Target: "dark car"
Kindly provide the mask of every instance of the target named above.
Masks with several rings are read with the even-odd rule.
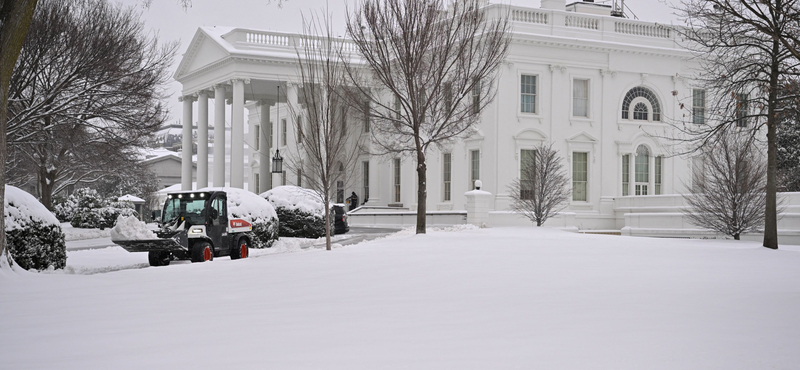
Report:
[[[350,230],[349,226],[347,222],[347,214],[344,205],[338,204],[333,205],[334,217],[334,234],[342,234],[347,232]]]

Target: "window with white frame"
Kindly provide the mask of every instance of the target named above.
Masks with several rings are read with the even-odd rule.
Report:
[[[536,162],[536,150],[532,149],[521,149],[520,152],[520,199],[526,200],[533,199],[534,195],[536,171],[535,160]]]
[[[573,79],[573,110],[572,115],[576,117],[589,117],[589,79]]]
[[[520,89],[521,99],[520,111],[523,113],[537,113],[536,105],[537,91],[537,76],[533,75],[521,75]]]
[[[477,115],[480,111],[481,105],[481,81],[476,79],[472,90],[472,105],[473,113]]]
[[[298,168],[296,172],[297,177],[296,178],[296,186],[301,187],[302,187],[302,169],[300,168]]]
[[[443,156],[443,201],[451,201],[451,187],[452,173],[451,169],[452,161],[452,157],[451,153],[444,153]]]
[[[662,195],[663,167],[663,156],[656,156],[654,159],[654,187],[655,195]]]
[[[259,138],[260,132],[260,126],[258,125],[254,125],[254,144],[253,146],[256,151],[259,151],[260,149],[260,142]]]
[[[661,121],[661,112],[659,100],[654,92],[648,88],[643,86],[637,86],[628,91],[624,97],[621,111],[622,119],[626,119],[656,121]]]
[[[394,188],[394,202],[399,203],[401,198],[401,161],[398,157],[393,160],[394,166],[394,182],[393,180]]]
[[[364,196],[363,201],[366,202],[369,198],[369,178],[370,174],[369,169],[369,161],[363,161],[362,163],[363,181],[363,192]]]
[[[467,189],[474,189],[475,181],[480,179],[480,150],[470,150],[470,183]]]
[[[298,143],[302,143],[303,139],[303,121],[302,116],[298,116],[297,119],[297,131],[298,129],[297,136],[297,141]]]
[[[260,178],[259,173],[255,173],[254,176],[254,185],[255,193],[259,193],[261,190],[259,186],[260,184]]]
[[[650,156],[649,149],[643,145],[637,147],[635,159],[635,171],[634,175],[635,181],[635,195],[648,195],[649,177],[649,160]]]
[[[287,175],[287,173],[284,169],[281,174],[281,185],[286,185]]]
[[[286,147],[287,143],[287,123],[286,119],[282,119],[281,122],[281,145]]]
[[[736,113],[736,123],[737,127],[747,127],[748,123],[748,108],[749,98],[748,94],[744,93],[738,93],[735,95]]]
[[[588,161],[587,163],[588,153],[584,152],[572,152],[572,172],[573,190],[572,188],[573,201],[587,201],[588,170]]]
[[[704,187],[705,175],[705,159],[702,155],[698,156],[692,157],[692,193],[699,193],[703,192]]]
[[[363,129],[365,133],[371,132],[370,131],[370,116],[371,108],[370,101],[369,99],[365,99],[363,105],[363,111],[364,109],[362,120],[363,118]]]
[[[629,183],[630,177],[630,154],[626,154],[622,156],[622,196],[626,196],[630,195]]]
[[[706,104],[705,89],[693,89],[692,100],[692,122],[695,124],[705,124],[705,108]]]
[[[272,122],[270,122],[269,127],[269,138],[268,136],[270,146],[277,146],[277,144],[273,141],[274,139],[274,134],[273,136],[274,130],[274,123]]]

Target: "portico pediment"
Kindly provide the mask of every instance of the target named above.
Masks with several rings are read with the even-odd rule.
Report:
[[[175,73],[174,78],[180,81],[182,78],[208,66],[218,62],[230,56],[230,52],[218,43],[218,38],[208,34],[204,27],[200,27],[197,31],[190,44]]]
[[[587,133],[586,132],[582,132],[578,134],[567,139],[568,142],[577,143],[596,143],[598,140],[593,137]]]

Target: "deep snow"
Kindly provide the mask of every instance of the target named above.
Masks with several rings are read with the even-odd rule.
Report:
[[[271,252],[235,262],[223,257],[204,264],[182,263],[165,267],[134,269],[92,275],[11,273],[0,275],[0,359],[8,369],[143,369],[563,369],[795,369],[800,361],[800,253],[796,250],[769,250],[745,241],[655,239],[576,234],[530,227],[433,231],[424,236],[404,232],[382,239],[328,251],[313,249],[299,253]],[[103,265],[123,256],[111,249],[71,252],[68,261],[80,263],[81,257],[105,253]]]

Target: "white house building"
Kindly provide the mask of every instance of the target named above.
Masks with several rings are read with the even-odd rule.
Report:
[[[572,188],[571,201],[555,223],[580,229],[619,230],[630,226],[624,215],[635,213],[637,208],[675,212],[682,205],[679,194],[691,189],[692,159],[673,155],[672,143],[659,137],[672,135],[671,124],[701,124],[705,107],[703,90],[692,89],[690,53],[680,46],[680,36],[667,25],[612,16],[610,6],[586,2],[566,4],[565,0],[542,0],[541,9],[495,4],[486,6],[490,15],[510,14],[513,25],[512,42],[506,61],[498,70],[496,99],[484,112],[476,135],[460,141],[444,152],[428,154],[428,209],[433,213],[463,213],[466,206],[465,192],[472,190],[474,181],[480,179],[484,190],[493,194],[490,204],[493,224],[529,223],[509,212],[508,185],[519,176],[521,165],[538,143],[552,143],[563,158]],[[231,137],[221,140],[218,132],[213,146],[231,144],[230,169],[217,167],[208,175],[203,153],[198,152],[197,185],[219,186],[229,180],[231,186],[243,187],[245,173],[249,173],[251,190],[258,193],[268,190],[275,182],[297,184],[299,176],[289,173],[272,178],[269,159],[277,148],[283,153],[295,150],[296,137],[285,104],[297,104],[298,77],[294,45],[299,45],[303,35],[241,28],[201,27],[196,33],[174,77],[183,85],[184,123],[198,122],[198,148],[204,148],[202,131],[208,124],[209,98],[215,106],[214,128],[224,127],[226,101],[231,104]],[[365,157],[342,194],[356,193],[369,206],[416,210],[416,178],[411,158]],[[183,186],[191,186],[191,157],[183,159]],[[353,132],[364,129],[359,122],[352,122]],[[649,199],[640,207],[635,198],[645,196]],[[663,221],[663,217],[654,219],[653,223],[682,221]]]

